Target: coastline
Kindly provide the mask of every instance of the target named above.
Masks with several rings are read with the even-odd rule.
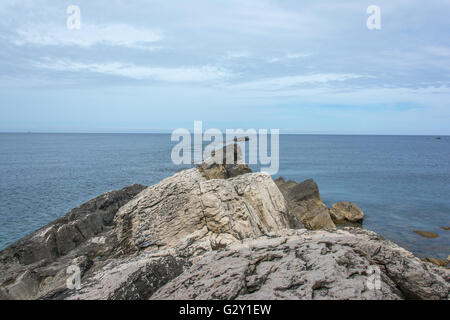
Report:
[[[319,295],[327,299],[437,299],[448,299],[450,270],[417,259],[413,254],[376,234],[358,227],[335,228],[338,222],[359,223],[362,219],[361,212],[351,205],[346,204],[329,209],[321,200],[317,185],[312,179],[301,183],[279,179],[275,181],[267,174],[249,172],[247,165],[234,163],[222,165],[213,161],[200,167],[182,171],[150,187],[136,185],[102,195],[74,209],[66,215],[13,244],[0,252],[0,259],[4,268],[0,275],[0,298],[5,299],[172,299],[213,298],[217,291],[223,292],[222,299],[240,296],[273,299],[278,285],[287,281],[289,286],[305,286],[303,291],[280,290],[287,299],[313,299]],[[369,266],[380,267],[382,291],[371,291],[366,288]],[[68,289],[66,269],[72,265],[79,267],[82,286],[80,290]],[[245,268],[254,264],[255,257],[258,262],[251,268],[253,276],[247,279],[237,292],[230,287],[236,281],[234,269],[248,276]],[[204,289],[202,295],[193,286],[181,289],[190,276],[202,281]],[[225,282],[215,280],[214,273],[221,269]],[[350,293],[344,290],[351,284],[355,289]],[[197,271],[202,264],[210,271]],[[151,278],[148,269],[157,274],[157,278]],[[235,255],[241,256],[236,260],[228,260]],[[300,279],[291,278],[296,274],[301,274]],[[221,261],[222,270],[214,261]]]
[[[436,140],[428,137],[327,136],[280,135],[280,171],[274,178],[281,176],[300,182],[312,178],[318,183],[325,205],[331,208],[334,203],[341,201],[352,201],[358,204],[366,214],[364,227],[394,241],[420,257],[434,257],[447,260],[450,233],[439,228],[448,226],[449,200],[447,196],[450,192],[449,178],[450,168],[445,160],[449,157],[448,139]],[[170,135],[32,135],[0,135],[0,144],[3,152],[0,156],[0,174],[2,178],[0,198],[3,204],[0,216],[0,250],[44,225],[60,217],[66,212],[100,194],[136,183],[151,186],[183,169],[173,164],[170,159]],[[415,234],[412,230],[424,230],[439,234],[439,238],[427,239]],[[259,167],[251,166],[252,171],[260,171]]]

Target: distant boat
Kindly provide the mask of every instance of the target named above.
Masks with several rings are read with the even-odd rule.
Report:
[[[436,137],[435,140],[441,140],[441,137]]]

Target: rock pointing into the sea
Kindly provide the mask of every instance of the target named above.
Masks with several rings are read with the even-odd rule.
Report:
[[[317,186],[311,179],[301,184],[277,181],[278,187],[269,175],[264,173],[249,173],[218,179],[206,176],[199,167],[177,173],[152,187],[134,186],[99,197],[0,252],[0,299],[408,299],[449,299],[450,270],[418,260],[409,252],[371,232],[358,228],[335,229],[327,207],[322,203]],[[78,267],[81,273],[81,289],[71,289],[66,286],[68,266]],[[308,231],[302,225],[311,229],[326,228],[331,230]],[[381,278],[374,282],[374,275]]]
[[[364,218],[364,213],[355,203],[351,202],[339,202],[334,204],[330,212],[332,218],[335,223],[340,224],[347,222],[361,223]]]

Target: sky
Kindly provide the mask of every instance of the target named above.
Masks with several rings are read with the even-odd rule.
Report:
[[[288,0],[57,0],[1,0],[0,8],[0,132],[168,132],[176,128],[192,129],[195,120],[202,120],[204,128],[235,129],[279,129],[283,133],[364,134],[413,134],[450,135],[450,0],[374,0],[310,1]],[[377,5],[381,10],[381,30],[367,29],[367,7]],[[80,8],[80,29],[69,29],[66,22],[73,14],[67,10],[72,4]]]

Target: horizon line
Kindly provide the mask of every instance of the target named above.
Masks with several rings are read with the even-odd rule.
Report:
[[[341,136],[419,136],[442,137],[446,137],[450,136],[450,134],[430,134],[408,133],[345,133],[309,132],[310,133],[302,132],[285,132],[292,130],[284,129],[280,129],[280,135],[318,135]],[[125,132],[127,131],[119,132],[101,132],[79,131],[0,131],[0,134],[112,134],[153,134],[170,135],[173,130],[166,130],[160,129],[153,132],[150,130],[146,132]],[[225,131],[223,134],[226,135]],[[193,134],[193,131],[190,133]]]

